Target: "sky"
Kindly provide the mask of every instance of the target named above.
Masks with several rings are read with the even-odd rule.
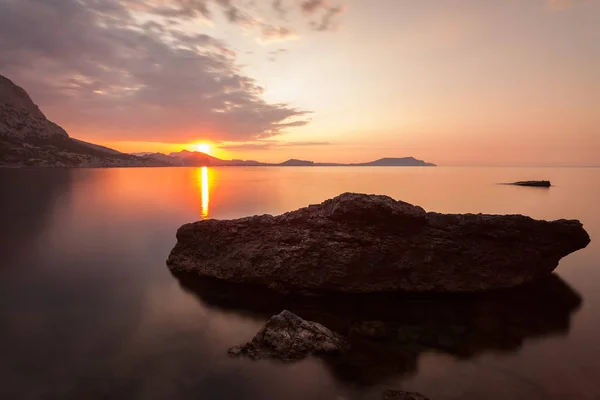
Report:
[[[48,118],[65,128],[70,136],[128,152],[166,152],[201,148],[218,157],[275,162],[295,158],[326,162],[359,162],[385,157],[411,156],[441,165],[600,166],[600,0],[0,0],[0,73],[26,89]]]

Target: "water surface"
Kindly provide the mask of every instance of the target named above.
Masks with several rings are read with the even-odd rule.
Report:
[[[299,168],[257,168],[166,168],[144,169],[0,170],[0,398],[5,399],[377,399],[387,388],[419,391],[434,399],[600,399],[600,246],[595,238],[600,237],[600,168],[351,168],[329,167]],[[231,218],[264,213],[276,214],[321,201],[346,191],[386,194],[437,212],[519,213],[542,219],[580,218],[593,241],[588,247],[562,260],[555,277],[533,289],[490,301],[454,303],[430,301],[377,306],[377,313],[394,313],[405,335],[392,345],[377,343],[338,363],[311,358],[292,365],[228,358],[226,349],[251,339],[273,309],[286,306],[272,301],[267,304],[220,287],[194,288],[172,276],[165,264],[179,225],[204,218]],[[508,186],[497,183],[548,178],[555,186],[550,189]]]

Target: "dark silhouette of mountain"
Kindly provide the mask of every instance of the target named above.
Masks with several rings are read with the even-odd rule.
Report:
[[[177,160],[176,164],[180,164],[184,166],[196,166],[200,165],[213,166],[217,166],[222,165],[227,162],[202,152],[195,152],[184,150],[177,153],[170,153],[168,156]]]
[[[436,166],[435,164],[429,163],[422,160],[415,159],[414,157],[404,157],[400,158],[382,158],[371,162],[355,164],[358,166]]]
[[[150,158],[158,161],[169,162],[174,166],[273,166],[300,167],[323,166],[435,166],[435,164],[430,163],[410,157],[398,158],[383,158],[372,162],[344,164],[342,163],[318,163],[307,160],[292,159],[279,163],[265,163],[253,160],[242,160],[238,159],[228,160],[223,160],[207,154],[206,153],[184,150],[179,152],[173,152],[168,155],[160,153],[156,153],[144,155],[143,158]]]
[[[279,164],[277,165],[284,166],[313,166],[315,163],[311,161],[301,160],[295,159],[291,159],[286,161]]]
[[[169,165],[149,159],[142,158],[72,138],[59,126],[48,120],[24,89],[15,84],[10,80],[0,75],[0,166],[19,167],[27,166],[32,167],[109,167]]]
[[[10,80],[0,75],[0,167],[144,167],[167,166],[341,166],[431,166],[435,165],[411,157],[399,158],[386,158],[371,162],[355,164],[321,163],[305,160],[291,159],[281,163],[264,163],[253,160],[223,160],[202,152],[184,151],[167,154],[157,153],[147,153],[125,154],[113,149],[72,138],[58,125],[49,121],[23,88],[19,87]]]
[[[248,160],[234,159],[230,161],[229,160],[229,165],[234,166],[263,166],[266,164],[253,160]]]

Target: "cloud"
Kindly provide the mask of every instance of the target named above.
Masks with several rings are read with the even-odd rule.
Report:
[[[301,10],[306,14],[313,15],[320,13],[321,11],[321,16],[319,21],[312,20],[310,24],[314,30],[321,31],[325,31],[332,30],[337,28],[337,24],[335,20],[335,17],[343,13],[344,7],[340,4],[333,6],[326,0],[305,0],[300,3]]]
[[[326,7],[325,1],[323,0],[306,0],[301,3],[301,7],[304,12],[310,14],[314,13],[320,9]]]
[[[322,141],[307,141],[303,142],[281,142],[276,146],[279,147],[304,147],[323,146],[330,145],[331,143],[330,142]]]
[[[284,27],[279,26],[275,26],[261,23],[261,36],[260,43],[270,43],[285,40],[297,38],[298,36],[295,31]]]
[[[273,145],[269,143],[242,143],[238,144],[230,144],[217,146],[221,149],[232,151],[248,151],[267,150],[272,149]]]
[[[281,20],[285,20],[287,16],[288,12],[288,10],[284,7],[284,3],[283,0],[273,0],[272,5],[273,9]]]
[[[153,0],[108,0],[112,1],[119,1],[131,11],[148,15],[185,20],[196,20],[201,18],[213,20],[215,7],[220,11],[229,23],[235,24],[248,30],[255,30],[262,41],[271,41],[275,38],[279,39],[292,36],[293,29],[266,22],[255,3],[242,0],[163,0],[159,1]],[[280,14],[287,11],[280,2]]]
[[[289,128],[306,125],[308,112],[283,104],[269,104],[262,99],[263,90],[257,82],[241,73],[235,59],[236,53],[220,40],[205,34],[191,34],[182,30],[177,19],[209,18],[213,15],[208,1],[196,0],[152,1],[130,0],[65,0],[49,2],[44,0],[3,0],[0,16],[0,72],[25,87],[51,118],[76,129],[78,137],[93,132],[108,139],[131,140],[139,139],[179,142],[203,138],[215,140],[243,141],[274,136]],[[238,11],[232,12],[234,0],[215,0],[217,5],[227,10],[229,22],[258,26],[262,35],[271,39],[293,35],[293,31],[272,26]]]
[[[272,62],[275,62],[279,56],[283,54],[288,52],[288,50],[284,48],[278,48],[280,49],[273,50],[268,52],[268,57],[267,59]]]
[[[303,147],[326,146],[331,144],[330,142],[322,141],[310,141],[288,142],[269,140],[263,140],[259,141],[242,143],[232,143],[224,144],[217,146],[221,149],[232,151],[242,151],[265,150],[269,150],[274,148],[289,147]]]
[[[337,28],[337,23],[336,25],[335,17],[340,14],[344,12],[344,8],[340,5],[328,8],[323,15],[319,23],[313,23],[313,28],[318,31],[325,31],[332,30]]]
[[[214,7],[218,8],[230,23],[237,24],[247,29],[254,29],[260,34],[265,32],[272,37],[274,32],[293,32],[297,30],[287,26],[281,26],[274,21],[286,22],[288,14],[298,11],[305,16],[320,18],[318,22],[311,20],[307,23],[314,29],[326,30],[334,26],[332,19],[344,11],[342,4],[334,4],[329,0],[279,0],[265,1],[229,0],[108,0],[108,3],[118,1],[134,12],[161,16],[167,18],[177,18],[191,20],[202,18],[210,20],[214,19]],[[556,1],[568,1],[566,0],[552,0]]]

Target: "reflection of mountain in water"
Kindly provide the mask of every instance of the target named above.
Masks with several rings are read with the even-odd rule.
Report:
[[[333,295],[304,298],[283,296],[248,287],[183,275],[176,275],[183,288],[193,293],[206,305],[262,319],[287,309],[308,320],[316,321],[348,337],[351,344],[350,352],[338,357],[325,360],[334,375],[340,379],[368,384],[415,372],[420,354],[430,351],[443,352],[459,358],[471,358],[489,351],[516,352],[525,340],[568,333],[571,316],[579,307],[582,301],[579,295],[555,274],[535,283],[515,289],[479,295],[410,296],[399,294],[371,295]]]
[[[45,170],[15,170],[11,169],[5,170],[0,169],[0,187],[11,189],[2,191],[0,198],[0,240],[0,260],[7,261],[31,248],[35,238],[43,233],[45,227],[52,215],[55,204],[69,189],[72,179],[72,171],[67,169]]]

